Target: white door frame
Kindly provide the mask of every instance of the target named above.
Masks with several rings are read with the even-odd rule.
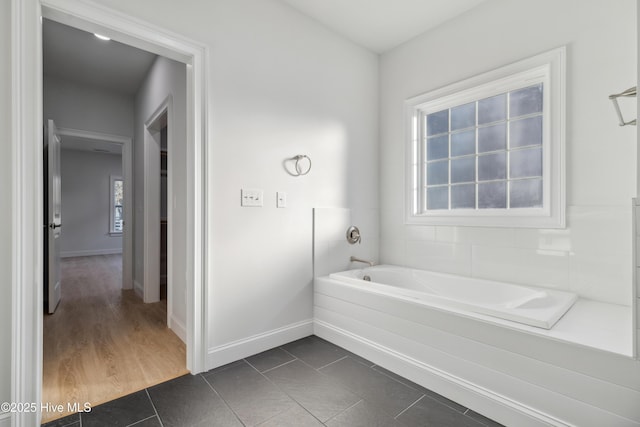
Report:
[[[160,188],[160,129],[153,128],[162,115],[166,113],[167,119],[167,150],[169,150],[171,141],[171,133],[173,128],[172,111],[172,98],[170,94],[155,110],[144,123],[144,149],[143,210],[144,223],[143,252],[143,299],[145,303],[156,302],[160,300]],[[167,231],[167,311],[169,319],[172,312],[171,283],[172,263],[173,259],[171,251],[172,240],[169,235],[172,224],[172,209],[170,201],[173,199],[170,170],[168,163],[167,173],[168,177],[167,200],[168,204],[167,211],[168,226]]]
[[[68,128],[58,128],[58,134],[62,137],[66,136],[94,141],[105,142],[121,146],[122,150],[122,176],[124,184],[124,198],[123,215],[124,221],[122,239],[122,289],[132,289],[133,285],[133,181],[132,158],[132,138],[118,135]],[[64,138],[61,145],[64,149]]]
[[[187,278],[187,368],[193,373],[203,372],[206,358],[204,307],[209,270],[205,261],[208,254],[203,236],[210,231],[205,210],[209,201],[206,196],[208,171],[206,159],[211,155],[208,147],[208,87],[206,81],[207,47],[161,28],[92,2],[77,0],[11,0],[12,96],[12,256],[12,333],[11,400],[15,402],[42,402],[43,242],[42,215],[43,209],[42,110],[42,39],[41,16],[91,32],[98,32],[119,41],[187,64],[187,157],[188,183],[187,258],[190,262]],[[12,413],[12,427],[40,425],[41,411]]]

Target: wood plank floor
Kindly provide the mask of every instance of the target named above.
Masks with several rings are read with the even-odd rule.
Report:
[[[43,325],[43,402],[58,404],[77,403],[81,405],[88,401],[93,406],[185,374],[186,349],[184,344],[166,325],[166,301],[146,304],[131,290],[121,290],[121,271],[122,261],[120,255],[64,258],[61,265],[62,299],[54,315],[45,314]],[[43,423],[70,413],[66,412],[43,412]]]

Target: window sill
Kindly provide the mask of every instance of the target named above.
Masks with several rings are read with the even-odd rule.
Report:
[[[112,237],[121,237],[123,234],[123,232],[109,232],[108,235]]]

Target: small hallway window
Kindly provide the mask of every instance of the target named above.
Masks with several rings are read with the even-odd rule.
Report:
[[[413,98],[406,101],[407,132],[407,224],[528,227],[564,227],[564,48],[552,51]]]
[[[124,190],[122,177],[112,176],[110,178],[110,234],[121,234],[123,230],[124,221],[123,214]]]

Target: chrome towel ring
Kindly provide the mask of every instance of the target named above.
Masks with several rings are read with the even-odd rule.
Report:
[[[294,171],[287,171],[293,176],[302,176],[307,174],[311,171],[312,163],[311,158],[306,155],[297,155],[289,160],[295,161]]]

